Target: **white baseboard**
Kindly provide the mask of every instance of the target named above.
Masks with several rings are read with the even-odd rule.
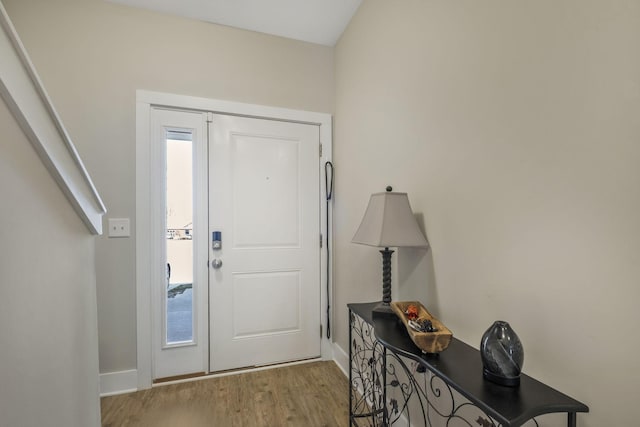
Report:
[[[116,372],[100,374],[100,396],[102,397],[132,392],[138,390],[138,379],[137,370],[129,370]],[[333,360],[345,375],[348,377],[349,358],[348,353],[343,350],[335,341],[333,344]]]
[[[138,379],[137,370],[129,370],[123,371],[101,374],[100,375],[100,396],[102,397],[120,394],[137,391]]]
[[[338,344],[334,342],[333,345],[333,353],[334,361],[343,372],[346,377],[349,378],[349,358],[348,353],[343,350]]]

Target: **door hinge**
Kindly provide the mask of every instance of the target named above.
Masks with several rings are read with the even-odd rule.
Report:
[[[319,154],[321,158],[323,154],[323,148],[322,144],[319,144]]]
[[[324,247],[323,246],[323,236],[324,235],[320,234],[320,248]]]
[[[213,121],[213,113],[211,112],[207,112],[207,123],[212,123]]]
[[[320,329],[319,327],[320,331],[320,336],[322,339],[323,335],[323,327],[321,323],[320,325]]]

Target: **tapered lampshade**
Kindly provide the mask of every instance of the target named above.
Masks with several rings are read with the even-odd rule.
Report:
[[[391,187],[388,187],[386,192],[372,194],[367,208],[361,223],[352,240],[355,243],[384,248],[381,252],[382,258],[383,300],[373,310],[373,315],[394,315],[390,306],[391,298],[391,258],[393,251],[388,247],[406,247],[425,248],[429,246],[426,238],[420,229],[411,209],[408,198],[406,193],[391,192]]]
[[[379,247],[428,247],[428,242],[418,225],[410,206],[407,193],[389,192],[373,193],[361,223],[352,240],[355,243]]]

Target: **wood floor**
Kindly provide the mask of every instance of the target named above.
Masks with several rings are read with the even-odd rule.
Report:
[[[349,388],[347,379],[334,362],[314,362],[298,365],[163,386],[128,394],[101,398],[102,427],[148,426],[161,427],[195,427],[208,426],[231,427],[278,427],[282,426],[301,427],[339,427],[348,425]]]

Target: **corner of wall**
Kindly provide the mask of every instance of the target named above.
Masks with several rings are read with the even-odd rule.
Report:
[[[334,361],[342,371],[346,377],[349,377],[349,357],[347,352],[335,341],[333,344],[333,359]]]

